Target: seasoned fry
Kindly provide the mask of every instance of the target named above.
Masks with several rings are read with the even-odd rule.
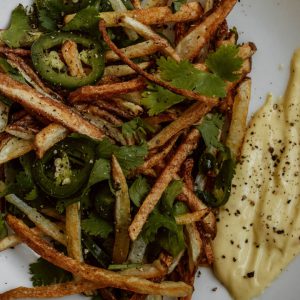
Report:
[[[80,281],[72,281],[64,283],[55,284],[44,286],[31,288],[25,287],[19,287],[0,294],[0,298],[3,300],[19,299],[21,298],[26,299],[26,298],[30,299],[37,298],[51,298],[62,297],[70,295],[74,295],[96,289],[102,288],[104,284],[93,282],[82,280]]]
[[[125,76],[132,75],[136,73],[133,69],[126,65],[113,65],[111,66],[107,66],[104,71],[104,76],[111,76],[120,77]],[[149,62],[144,62],[137,65],[143,70],[149,68],[151,65],[151,63]]]
[[[192,174],[193,169],[194,165],[194,160],[193,158],[189,158],[183,163],[182,174],[183,180],[187,186],[190,190],[194,190],[194,180]]]
[[[48,97],[60,100],[62,100],[61,96],[55,92],[45,85],[34,71],[22,58],[18,56],[13,53],[8,53],[6,56],[8,57],[8,61],[11,66],[17,68],[24,78],[39,92],[45,96]]]
[[[76,91],[70,93],[69,98],[70,103],[82,102],[90,102],[99,99],[107,97],[111,97],[115,95],[125,94],[127,93],[144,89],[146,85],[144,80],[142,78],[138,78],[125,82],[109,84],[105,84],[98,86],[85,86],[76,90]]]
[[[51,237],[55,240],[56,240],[62,244],[65,245],[67,244],[66,236],[62,233],[60,228],[54,223],[50,221],[47,219],[35,209],[29,206],[23,201],[13,194],[8,194],[10,195],[5,196],[6,201],[14,205],[25,214],[26,214],[29,219],[43,232],[47,235]]]
[[[83,263],[79,263],[73,259],[66,256],[52,247],[32,232],[23,222],[12,215],[8,214],[5,219],[9,225],[31,249],[53,264],[83,278],[103,285],[103,287],[113,287],[131,291],[142,294],[155,294],[164,295],[172,297],[181,297],[192,293],[192,287],[182,282],[170,282],[156,283],[135,277],[122,275],[109,271],[91,266]]]
[[[69,40],[66,40],[62,46],[61,52],[65,62],[69,70],[70,75],[76,77],[83,77],[86,75],[85,74],[81,61],[79,57],[79,53],[77,48],[77,44],[73,41]]]
[[[176,223],[182,225],[190,224],[199,221],[209,214],[210,210],[207,208],[208,209],[203,209],[190,213],[188,213],[181,215],[175,217]]]
[[[34,112],[43,116],[52,121],[59,123],[73,131],[75,131],[95,139],[101,140],[104,136],[102,131],[84,119],[78,114],[70,109],[71,108],[59,102],[44,96],[33,89],[10,78],[8,75],[0,74],[0,92],[12,100],[19,103],[28,109],[34,111]]]
[[[103,20],[100,20],[99,27],[105,41],[114,52],[118,54],[121,59],[128,65],[138,73],[144,77],[148,80],[173,92],[180,95],[203,102],[207,104],[216,105],[218,100],[214,98],[209,98],[205,96],[194,93],[193,91],[182,89],[177,88],[165,82],[158,79],[153,75],[146,72],[140,68],[127,57],[124,54],[111,40],[106,30],[106,28],[105,24]]]
[[[198,266],[201,255],[202,245],[203,243],[200,235],[196,225],[195,223],[192,223],[185,226],[185,228],[187,233],[188,241],[189,262],[189,268],[190,272],[193,272]]]
[[[153,54],[164,47],[165,47],[165,42],[161,40],[151,41],[153,40],[148,40],[143,42],[132,45],[125,48],[121,48],[120,50],[124,52],[125,55],[129,58],[134,58],[147,56]],[[105,53],[105,58],[107,62],[111,62],[115,61],[120,60],[120,58],[116,53],[111,50],[110,50]]]
[[[0,44],[0,53],[7,54],[12,53],[19,56],[29,56],[31,55],[31,51],[29,50],[18,48],[13,48],[2,46]]]
[[[214,11],[209,15],[197,26],[192,29],[179,43],[176,47],[176,51],[181,59],[191,59],[197,56],[201,50],[213,36],[217,29],[219,25],[223,22],[234,6],[238,0],[222,0],[220,5],[216,7]]]
[[[113,250],[113,261],[116,263],[122,263],[126,261],[128,255],[130,243],[130,239],[128,233],[128,228],[130,224],[131,219],[130,208],[130,201],[127,183],[124,175],[120,165],[115,156],[113,154],[111,163],[112,173],[112,177],[114,182],[114,186],[116,195],[115,212],[115,240]]]
[[[51,208],[44,208],[40,210],[42,214],[43,214],[50,217],[62,222],[63,223],[65,223],[66,219],[64,215],[59,214],[55,209]]]
[[[123,123],[124,122],[117,117],[107,111],[103,109],[101,109],[95,105],[88,105],[84,104],[82,105],[76,105],[75,107],[80,111],[86,112],[88,113],[99,117],[114,125],[119,126],[121,126]]]
[[[69,132],[70,131],[63,126],[59,124],[53,123],[51,123],[51,124],[41,130],[35,137],[34,141],[34,145],[36,152],[37,156],[41,159],[46,152],[46,151],[59,142],[68,136]]]
[[[245,79],[239,86],[237,89],[237,93],[234,99],[234,102],[232,110],[232,118],[227,138],[226,142],[227,146],[231,149],[232,154],[237,158],[239,157],[240,149],[243,142],[245,131],[246,131],[248,110],[251,94],[251,79]]]
[[[127,28],[134,30],[140,35],[147,39],[160,42],[166,46],[162,48],[161,51],[168,56],[171,56],[174,60],[179,61],[180,61],[180,57],[176,54],[175,49],[173,49],[169,42],[154,31],[148,26],[143,24],[144,23],[140,22],[133,18],[126,16],[125,16],[120,19],[121,21],[121,25]]]
[[[105,21],[108,27],[118,26],[120,25],[119,21],[122,17],[126,16],[134,19],[146,25],[154,25],[170,23],[175,22],[181,22],[194,21],[198,19],[202,14],[202,9],[198,2],[192,2],[187,4],[183,4],[178,12],[172,14],[172,10],[168,6],[160,7],[155,7],[144,9],[140,9],[123,12],[103,12],[99,15],[101,19]]]
[[[8,134],[4,133],[0,138],[0,164],[2,164],[9,161],[19,157],[31,151],[34,147],[32,141],[28,140],[20,139],[16,137],[14,137]]]
[[[142,204],[134,218],[134,219],[129,228],[129,234],[131,239],[135,240],[140,233],[149,215],[152,211],[162,195],[164,191],[167,187],[178,171],[184,161],[187,157],[197,146],[198,142],[200,138],[200,132],[196,129],[192,129],[187,136],[185,140],[179,147],[174,155],[153,186],[150,192]]]
[[[205,105],[201,103],[196,103],[191,106],[185,111],[175,120],[163,129],[148,142],[149,150],[154,148],[163,146],[167,141],[175,135],[182,130],[191,126],[196,123],[207,113],[213,108],[213,105]]]
[[[81,243],[81,227],[80,208],[80,204],[81,203],[78,202],[71,204],[66,207],[66,224],[65,222],[66,231],[67,245],[68,255],[76,260],[80,262],[84,262],[83,257]]]

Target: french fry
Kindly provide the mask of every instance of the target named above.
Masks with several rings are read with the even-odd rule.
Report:
[[[167,282],[157,283],[131,276],[126,276],[82,263],[80,263],[58,251],[52,247],[46,242],[32,232],[29,227],[25,225],[22,221],[9,214],[5,217],[8,224],[23,241],[33,250],[42,257],[51,263],[72,273],[87,280],[103,285],[103,287],[111,287],[123,289],[142,294],[155,294],[164,295],[172,297],[181,297],[192,293],[192,287],[182,282]]]
[[[28,298],[28,299],[39,298],[52,298],[68,296],[90,291],[91,290],[103,288],[103,284],[94,282],[85,281],[84,279],[80,281],[72,281],[64,283],[54,284],[43,286],[30,288],[26,287],[19,287],[0,294],[0,299],[5,300],[19,299],[23,299]]]
[[[202,252],[202,247],[203,243],[199,232],[195,223],[192,223],[185,226],[185,229],[187,233],[188,246],[189,258],[189,271],[192,272],[198,267],[200,259]]]
[[[0,138],[0,164],[2,164],[9,161],[19,157],[31,151],[34,147],[32,141],[28,140],[20,139],[16,137],[14,137],[8,134],[4,133]]]
[[[79,53],[77,48],[77,44],[74,41],[68,40],[63,43],[61,50],[62,55],[67,66],[69,71],[70,75],[74,77],[83,77],[86,75],[83,68],[81,61],[79,57]]]
[[[66,207],[66,221],[65,225],[66,233],[67,245],[68,255],[76,260],[80,262],[84,262],[83,258],[81,242],[81,223],[80,208],[80,204],[81,203],[78,202],[71,204]]]
[[[158,115],[145,118],[145,121],[150,124],[154,126],[156,125],[160,125],[161,123],[170,122],[171,122],[177,119],[177,114],[170,112],[166,112]]]
[[[127,93],[144,89],[146,85],[144,80],[142,78],[138,78],[125,82],[118,83],[99,85],[101,86],[85,86],[78,89],[70,93],[69,98],[70,103],[84,102],[90,102],[99,99]]]
[[[235,5],[238,0],[222,0],[220,5],[215,8],[212,13],[205,18],[200,24],[195,27],[180,41],[176,47],[176,51],[180,58],[189,60],[196,57],[200,51],[208,42],[212,38],[218,27],[225,19]]]
[[[88,113],[99,117],[114,125],[119,126],[121,126],[123,123],[124,122],[117,117],[105,110],[98,107],[94,105],[88,105],[84,104],[82,105],[76,105],[75,107],[80,111],[86,112]]]
[[[126,6],[124,4],[121,0],[109,0],[114,11],[117,12],[126,12],[127,10]],[[127,35],[129,39],[133,41],[138,39],[138,35],[135,32],[135,31],[128,29],[126,29],[124,30]],[[137,0],[135,1],[140,1],[138,0]]]
[[[129,228],[129,233],[131,240],[135,240],[140,233],[149,215],[152,211],[162,195],[165,190],[180,168],[182,164],[187,157],[197,146],[200,138],[200,132],[196,129],[192,129],[184,141],[179,147],[174,155],[153,186],[150,192],[142,204],[134,218],[134,219]]]
[[[9,64],[19,70],[19,71],[26,80],[40,93],[47,97],[53,98],[55,99],[62,100],[61,96],[55,92],[45,85],[34,71],[22,58],[18,56],[13,53],[8,53],[7,55]]]
[[[142,7],[141,8],[141,4],[140,0],[132,0],[132,4],[135,9],[141,9]]]
[[[163,129],[148,142],[149,149],[151,149],[163,146],[167,141],[183,129],[188,128],[199,121],[202,117],[212,109],[214,105],[205,105],[201,103],[195,103],[182,113],[183,114]]]
[[[117,53],[122,60],[139,74],[151,82],[152,82],[177,94],[181,95],[187,98],[194,99],[201,102],[205,103],[208,105],[216,105],[219,101],[215,98],[210,98],[199,94],[189,90],[181,89],[177,88],[170,84],[160,80],[153,75],[146,72],[140,68],[132,61],[113,43],[108,34],[106,28],[105,22],[102,20],[100,20],[99,25],[99,29],[102,34],[103,38],[110,48],[116,53]]]
[[[177,224],[182,225],[190,224],[195,222],[199,222],[201,220],[206,216],[209,214],[210,210],[207,208],[208,209],[203,209],[195,211],[196,212],[188,213],[176,216],[175,219]]]
[[[44,208],[40,210],[42,214],[43,214],[50,217],[62,222],[63,223],[67,222],[66,221],[66,219],[64,215],[58,213],[56,209],[52,208]]]
[[[127,183],[124,175],[119,163],[113,154],[111,163],[112,175],[115,191],[116,196],[115,211],[115,240],[113,250],[113,261],[116,263],[122,263],[126,261],[129,252],[130,240],[128,232],[128,228],[130,224],[131,219],[130,208],[130,201]]]
[[[60,124],[52,123],[51,124],[41,130],[35,137],[34,142],[34,146],[36,153],[39,158],[42,158],[45,153],[52,147],[57,143],[61,141],[67,137],[69,133],[69,130]]]
[[[59,123],[73,131],[89,136],[100,141],[104,136],[102,131],[84,119],[69,107],[59,102],[44,96],[33,89],[10,78],[8,75],[0,74],[0,92],[10,99],[22,105],[26,108],[52,121]]]
[[[244,137],[247,125],[247,117],[249,104],[251,96],[251,79],[246,79],[237,87],[237,93],[234,99],[234,102],[232,110],[232,116],[228,134],[226,142],[227,145],[230,149],[235,158],[239,158],[240,149],[243,142]]]
[[[0,44],[0,53],[7,54],[12,53],[19,56],[29,56],[31,55],[31,51],[29,50],[18,48],[13,48],[2,46]]]
[[[35,209],[29,206],[23,201],[13,194],[8,194],[10,195],[5,196],[6,201],[7,201],[15,206],[25,214],[40,230],[50,237],[64,245],[68,244],[67,243],[66,236],[62,233],[60,228],[54,223],[50,221],[47,219]]]
[[[120,26],[119,19],[125,16],[132,18],[146,25],[159,25],[168,23],[179,22],[183,22],[194,21],[198,19],[202,14],[202,9],[198,2],[191,2],[187,4],[183,4],[178,12],[174,13],[172,11],[168,6],[160,7],[153,7],[145,9],[140,9],[123,12],[103,12],[99,15],[101,19],[105,21],[108,27]]]
[[[127,16],[123,16],[120,20],[122,20],[120,24],[124,27],[128,29],[134,30],[140,35],[146,39],[147,39],[159,42],[165,45],[161,50],[165,55],[170,56],[176,61],[180,61],[180,57],[176,54],[175,49],[173,49],[169,42],[154,31],[148,26],[140,22],[133,18]]]
[[[107,66],[104,71],[104,76],[110,76],[121,77],[135,74],[136,73],[135,70],[134,70],[127,65],[110,65],[112,66]],[[151,65],[151,63],[149,62],[144,62],[137,65],[143,70],[149,68]]]
[[[148,40],[143,42],[132,45],[125,48],[121,48],[120,50],[124,52],[125,55],[129,58],[135,58],[147,56],[153,54],[164,47],[165,47],[165,42],[160,40],[152,41],[153,40]],[[121,59],[119,57],[114,51],[110,50],[105,53],[105,58],[107,62],[113,62]]]
[[[192,158],[188,158],[183,164],[182,170],[182,174],[183,180],[188,188],[191,190],[194,190],[194,180],[192,174],[193,169],[194,165],[194,159]]]

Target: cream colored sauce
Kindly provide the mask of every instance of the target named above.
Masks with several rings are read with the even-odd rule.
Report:
[[[232,193],[228,202],[220,211],[218,226],[218,233],[213,245],[216,260],[214,266],[215,274],[227,288],[235,300],[243,300],[250,299],[260,294],[279,274],[300,251],[300,48],[294,55],[292,63],[290,81],[284,99],[277,105],[270,96],[265,104],[255,115],[252,119],[246,134],[241,156],[241,162],[237,167],[232,186]]]

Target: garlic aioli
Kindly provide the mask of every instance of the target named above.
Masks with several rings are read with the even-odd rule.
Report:
[[[247,300],[259,295],[279,274],[300,251],[300,131],[300,48],[295,53],[292,61],[290,81],[283,100],[279,103],[275,103],[270,95],[265,104],[254,116],[247,131],[241,155],[241,162],[237,165],[236,174],[233,180],[231,196],[227,204],[220,211],[217,236],[213,243],[213,248],[215,255],[214,272],[236,300]]]

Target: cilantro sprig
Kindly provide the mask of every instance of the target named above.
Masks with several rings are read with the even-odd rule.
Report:
[[[238,47],[235,45],[222,45],[216,52],[209,54],[205,63],[209,71],[207,72],[197,69],[188,61],[177,62],[170,57],[166,58],[162,57],[157,60],[158,67],[160,74],[162,80],[167,81],[175,87],[190,90],[209,97],[218,97],[222,98],[226,96],[226,81],[235,81],[239,76],[236,72],[241,68],[243,60],[238,55]],[[164,111],[174,105],[182,102],[185,98],[161,87],[156,85],[149,85],[148,89],[143,95],[142,103],[148,110],[148,115],[155,115]]]

